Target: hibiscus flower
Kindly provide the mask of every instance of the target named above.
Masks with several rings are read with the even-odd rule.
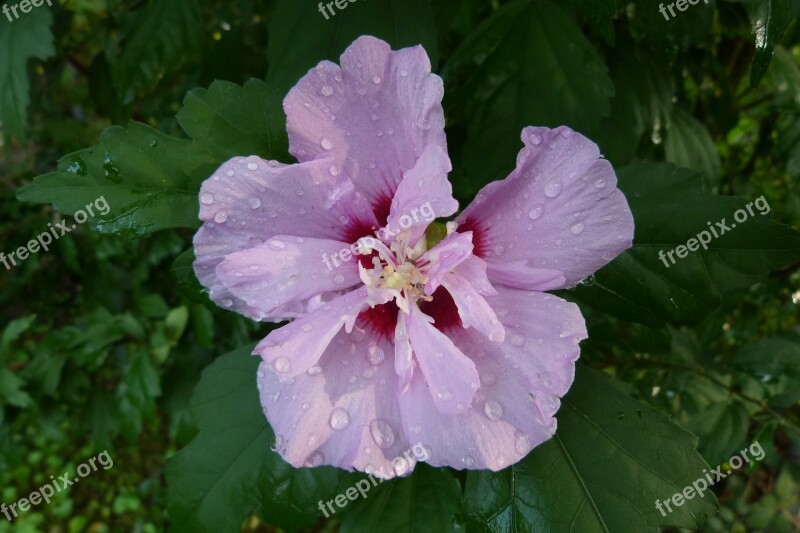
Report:
[[[203,184],[199,199],[203,225],[195,237],[196,273],[216,304],[259,321],[293,321],[269,333],[253,352],[263,359],[257,379],[264,411],[276,435],[276,450],[294,467],[332,465],[350,470],[409,473],[415,464],[406,451],[421,446],[431,466],[498,470],[518,461],[557,431],[555,415],[572,382],[580,341],[588,336],[578,306],[545,292],[575,286],[632,244],[633,220],[624,195],[616,188],[616,175],[593,142],[568,128],[524,128],[516,169],[506,179],[489,184],[442,232],[431,220],[453,216],[459,209],[446,176],[451,169],[444,130],[443,85],[421,46],[392,51],[387,43],[365,35],[354,42],[341,56],[341,67],[325,60],[303,77],[284,100],[291,151],[299,163],[289,165],[249,156],[230,160]]]

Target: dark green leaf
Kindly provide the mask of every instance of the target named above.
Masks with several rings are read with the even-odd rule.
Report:
[[[363,531],[381,531],[385,533],[402,533],[410,531],[421,533],[445,533],[459,530],[456,522],[460,519],[461,507],[461,486],[449,470],[435,469],[419,463],[412,474],[407,477],[379,483],[375,488],[372,484],[367,494],[369,499],[358,499],[344,517],[341,529],[342,533],[359,533]]]
[[[740,402],[732,401],[714,405],[706,408],[690,417],[688,422],[684,424],[685,428],[700,437],[700,451],[706,461],[712,464],[718,464],[740,450],[746,443],[749,418],[746,410]]]
[[[615,91],[605,66],[573,20],[561,7],[550,1],[517,0],[502,7],[472,33],[449,60],[444,75],[448,83],[447,102],[448,111],[455,116],[466,115],[468,130],[464,153],[464,166],[468,179],[459,184],[464,194],[474,193],[488,181],[503,178],[513,169],[517,153],[521,148],[520,135],[523,128],[530,125],[547,126],[568,125],[586,134],[597,134],[600,118],[609,113],[609,100]]]
[[[792,334],[785,335],[759,341],[742,349],[735,357],[734,363],[741,368],[751,374],[766,380],[774,379],[784,375],[790,375],[800,378],[800,337]]]
[[[270,65],[267,81],[276,86],[284,94],[310,69],[324,59],[337,62],[341,53],[359,36],[367,34],[383,39],[395,49],[422,44],[429,55],[434,70],[438,62],[436,43],[436,34],[430,0],[397,0],[363,1],[347,4],[341,11],[335,4],[313,0],[279,0],[269,25],[270,37],[268,48],[268,58]],[[333,16],[325,7],[326,3],[334,12]],[[320,5],[325,14],[319,10]]]
[[[664,145],[666,160],[679,166],[689,168],[698,172],[703,176],[705,184],[710,188],[718,183],[722,171],[720,159],[708,130],[698,121],[688,113],[680,109],[675,109],[672,116],[667,125],[667,132]]]
[[[30,86],[28,76],[28,61],[32,58],[43,60],[52,56],[55,52],[53,35],[50,28],[52,20],[52,15],[50,9],[40,8],[9,22],[5,15],[0,15],[0,120],[3,134],[8,137],[23,138],[27,129],[27,111],[30,100]]]
[[[700,477],[707,466],[695,449],[698,439],[673,424],[664,416],[621,392],[604,375],[579,366],[576,380],[557,414],[559,425],[556,437],[535,449],[522,461],[498,473],[486,471],[469,472],[464,505],[472,524],[484,531],[614,532],[619,531],[656,532],[658,527],[669,525],[691,529],[699,529],[705,516],[714,513],[716,501],[712,493],[706,493],[702,499],[691,499],[664,516],[656,509],[655,502],[667,500]]]
[[[751,209],[754,214],[738,225],[734,219],[735,213],[751,202],[741,198],[717,196],[703,193],[700,175],[668,164],[639,163],[618,170],[619,185],[629,201],[635,220],[634,246],[597,273],[594,285],[579,286],[575,293],[580,300],[609,314],[628,320],[658,325],[665,321],[690,322],[703,317],[719,305],[723,295],[748,287],[760,280],[768,273],[800,259],[800,233],[786,226],[772,221],[753,205]],[[681,259],[673,253],[674,265],[667,253],[700,234],[724,219],[730,230],[709,242],[707,250],[700,249]]]
[[[776,45],[780,42],[790,23],[797,8],[792,5],[792,0],[744,0],[744,4],[750,18],[753,35],[755,39],[756,51],[751,71],[750,86],[755,87],[762,79],[768,68]]]

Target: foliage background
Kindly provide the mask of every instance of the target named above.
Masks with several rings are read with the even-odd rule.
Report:
[[[172,526],[173,531],[338,531],[654,531],[660,528],[714,531],[800,531],[800,172],[800,2],[792,0],[703,1],[665,22],[654,0],[359,0],[327,21],[309,0],[70,0],[0,24],[0,251],[10,252],[103,194],[113,210],[60,240],[50,253],[39,253],[11,272],[0,268],[0,499],[8,504],[108,447],[115,463],[13,523],[0,520],[0,531],[160,531]],[[273,439],[258,404],[247,346],[267,330],[210,304],[191,274],[190,240],[197,225],[197,189],[219,163],[234,155],[256,154],[289,162],[280,100],[298,78],[321,59],[333,59],[361,33],[377,35],[397,47],[423,43],[446,84],[447,131],[457,197],[466,203],[483,184],[505,176],[513,166],[523,125],[570,125],[596,140],[618,171],[637,220],[636,246],[582,285],[562,295],[579,303],[590,327],[578,379],[559,412],[559,435],[518,464],[498,474],[419,467],[411,477],[382,485],[329,521],[320,516],[316,500],[330,499],[357,478],[333,469],[290,469],[268,448]],[[652,506],[656,498],[664,499],[757,439],[768,456],[714,486],[715,499],[695,500],[664,519]],[[667,271],[657,259],[656,251],[673,247],[762,194],[773,208],[769,216],[754,218]]]

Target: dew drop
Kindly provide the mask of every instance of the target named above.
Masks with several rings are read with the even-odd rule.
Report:
[[[599,179],[594,182],[595,189],[596,188],[601,189],[605,187],[606,183],[606,180],[602,178]]]
[[[530,135],[530,140],[533,145],[540,145],[542,141],[542,137],[538,134],[534,133]]]
[[[408,75],[408,71],[406,70],[401,70],[400,73],[401,77],[406,77]]]
[[[321,373],[322,369],[320,366],[316,365],[311,367],[310,367],[307,372],[308,375],[312,376],[317,375]]]
[[[374,419],[369,425],[371,435],[376,444],[381,448],[384,449],[391,447],[395,441],[395,434],[391,426],[387,421],[380,419]]]
[[[578,235],[583,232],[584,228],[584,224],[579,222],[571,226],[570,230],[572,234],[577,235]]]
[[[259,168],[257,164],[252,162],[247,165],[248,170],[253,171],[257,170]]]
[[[279,251],[285,249],[285,245],[282,241],[276,240],[273,239],[268,242],[269,246],[274,250]]]
[[[288,358],[282,356],[275,360],[275,368],[277,372],[285,374],[291,370],[291,364]]]
[[[332,165],[329,169],[329,171],[332,176],[336,176],[339,175],[340,171],[338,167],[336,165]]]
[[[475,459],[471,456],[467,455],[462,458],[462,462],[463,462],[465,466],[470,467],[474,465]]]
[[[206,204],[204,205],[209,205],[213,204],[214,200],[214,198],[212,194],[208,193],[202,193],[200,197],[201,203]]]
[[[321,465],[324,461],[324,456],[320,451],[316,451],[309,455],[305,463],[305,467],[316,467]]]
[[[253,197],[249,199],[250,208],[254,209],[258,209],[262,205],[262,201],[257,197]]]
[[[214,219],[215,222],[221,224],[226,222],[227,220],[227,215],[226,211],[222,210],[220,210],[215,214]]]
[[[485,385],[491,385],[495,383],[496,382],[496,378],[495,374],[490,371],[486,372],[480,376],[481,382]]]
[[[519,432],[515,432],[515,448],[517,452],[521,455],[526,455],[531,449],[529,437],[523,433]]]
[[[381,79],[380,77],[376,75],[376,76],[373,77],[372,80],[374,84],[380,84],[382,80]]]
[[[501,404],[495,400],[491,399],[487,399],[484,405],[484,412],[487,417],[488,418],[493,421],[497,421],[501,419],[503,415],[503,408]]]
[[[545,185],[544,192],[547,197],[551,198],[555,198],[560,194],[561,190],[561,184],[556,181],[550,181]]]
[[[333,279],[335,283],[340,284],[344,283],[345,279],[343,275],[341,274],[336,274]]]
[[[301,407],[302,407],[303,410],[307,410],[310,409],[311,405],[310,402],[304,402]]]
[[[439,393],[438,396],[441,399],[445,401],[451,401],[453,398],[453,394],[450,390],[446,390],[444,391]]]
[[[321,90],[322,94],[327,97],[327,96],[331,96],[333,93],[333,88],[327,85],[324,85]]]
[[[530,209],[528,213],[528,217],[532,220],[536,220],[541,217],[541,216],[543,212],[543,207],[539,205],[537,205]]]
[[[371,364],[376,366],[381,364],[385,358],[385,351],[381,348],[377,346],[371,346],[368,351],[368,359]]]
[[[348,412],[344,408],[336,407],[332,412],[330,418],[330,425],[332,429],[337,430],[342,430],[348,427],[350,423],[350,417]]]
[[[325,138],[322,138],[320,142],[321,147],[326,150],[330,150],[333,148],[333,144],[329,139]]]

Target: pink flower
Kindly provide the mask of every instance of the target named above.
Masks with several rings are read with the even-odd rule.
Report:
[[[291,151],[300,163],[288,165],[253,157],[230,160],[203,184],[200,196],[202,226],[195,238],[197,274],[215,303],[259,321],[295,320],[269,334],[254,350],[263,360],[257,378],[265,414],[275,431],[279,453],[294,466],[330,465],[370,472],[409,472],[420,455],[408,450],[424,449],[427,462],[436,466],[497,470],[516,462],[554,434],[560,401],[571,385],[585,325],[577,306],[544,292],[576,285],[631,245],[634,222],[611,165],[600,156],[597,145],[568,128],[524,128],[516,169],[507,179],[487,185],[449,227],[447,237],[429,248],[425,233],[432,219],[453,216],[459,208],[446,177],[451,168],[444,135],[443,86],[421,46],[394,51],[379,39],[362,36],[343,53],[340,67],[325,60],[301,79],[284,100]]]

